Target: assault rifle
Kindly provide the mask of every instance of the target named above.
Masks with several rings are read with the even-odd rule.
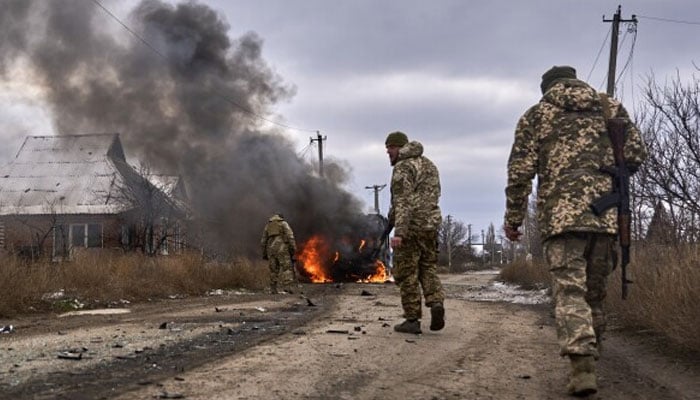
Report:
[[[294,252],[290,249],[289,248],[289,252],[291,263],[293,277],[295,281],[298,281],[296,268],[297,270],[297,260]]]
[[[375,260],[378,258],[382,248],[382,244],[386,241],[390,233],[393,229],[394,228],[393,224],[388,223],[385,229],[382,233],[380,237],[379,236],[378,244],[374,250],[371,255],[371,260]]]
[[[591,205],[592,211],[598,216],[602,215],[605,211],[613,207],[617,207],[618,215],[618,234],[621,251],[621,271],[622,299],[627,299],[628,285],[633,282],[627,279],[626,268],[630,260],[630,244],[631,218],[629,189],[631,172],[626,164],[624,154],[624,147],[626,136],[627,120],[620,118],[612,118],[607,121],[607,128],[613,151],[615,166],[602,166],[601,171],[610,175],[613,180],[611,192],[595,200]]]

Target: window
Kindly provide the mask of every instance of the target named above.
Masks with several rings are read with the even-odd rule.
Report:
[[[54,230],[53,241],[54,239],[53,248],[53,260],[59,260],[67,255],[68,229],[67,225],[55,225]]]
[[[103,229],[102,224],[70,224],[70,241],[71,247],[84,247],[88,248],[101,247],[103,246]]]
[[[87,224],[87,247],[102,247],[102,224]]]

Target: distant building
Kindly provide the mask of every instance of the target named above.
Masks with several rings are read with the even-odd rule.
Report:
[[[182,246],[182,221],[187,218],[186,192],[178,178],[160,176],[146,177],[127,163],[118,134],[94,134],[90,135],[28,136],[13,161],[0,168],[0,250],[33,258],[46,257],[59,260],[83,249],[100,248],[139,249],[147,253],[166,252]]]

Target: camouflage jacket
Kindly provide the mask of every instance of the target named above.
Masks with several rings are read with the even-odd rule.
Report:
[[[413,141],[400,148],[398,159],[394,166],[391,181],[391,207],[389,213],[389,222],[395,226],[395,236],[404,237],[412,231],[420,231],[437,230],[441,222],[441,213],[438,203],[441,192],[438,168],[429,159],[423,156],[423,147],[419,142]]]
[[[264,255],[268,255],[268,249],[273,243],[277,243],[280,246],[285,246],[290,253],[296,253],[296,245],[294,235],[292,230],[288,223],[283,218],[276,214],[275,213],[268,221],[265,228],[260,242],[262,254]]]
[[[539,103],[530,108],[519,120],[515,133],[515,137],[508,162],[508,181],[506,189],[506,203],[505,224],[519,228],[525,216],[533,178],[537,175],[537,219],[543,239],[565,232],[594,232],[615,234],[617,230],[617,212],[614,208],[607,211],[600,217],[595,216],[589,207],[593,201],[612,189],[612,177],[600,171],[601,166],[614,166],[612,148],[606,130],[606,117],[603,111],[605,105],[600,94],[584,82],[576,79],[561,79],[551,86]],[[608,115],[629,120],[624,151],[627,163],[633,170],[646,159],[646,149],[638,129],[629,119],[628,113],[618,101],[606,97]]]

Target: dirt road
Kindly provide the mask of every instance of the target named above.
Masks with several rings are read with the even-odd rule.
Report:
[[[474,301],[488,296],[494,274],[443,275],[446,292],[447,327],[438,333],[427,330],[428,319],[424,320],[422,335],[398,334],[391,327],[402,320],[396,285],[305,285],[305,296],[230,293],[194,299],[179,299],[130,307],[127,314],[29,317],[15,321],[15,333],[0,335],[0,398],[25,399],[142,399],[165,398],[210,399],[563,399],[567,368],[566,360],[559,358],[549,306]],[[637,340],[611,332],[599,365],[600,391],[596,399],[700,399],[700,365],[692,358],[663,356]]]

